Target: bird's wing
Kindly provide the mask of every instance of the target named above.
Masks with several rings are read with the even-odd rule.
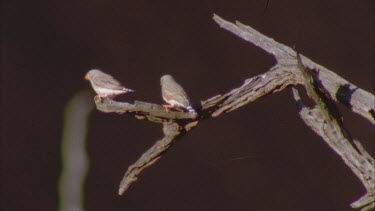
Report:
[[[101,84],[105,86],[106,88],[111,89],[117,90],[121,90],[126,87],[121,85],[121,83],[111,76],[109,75],[101,75],[100,77],[96,78],[96,82]]]
[[[186,107],[190,105],[190,103],[188,97],[186,93],[181,86],[174,86],[174,88],[173,90],[169,89],[163,89],[162,91],[163,96],[167,101],[171,101],[172,100],[176,102],[179,102],[177,103],[181,105],[179,106]]]

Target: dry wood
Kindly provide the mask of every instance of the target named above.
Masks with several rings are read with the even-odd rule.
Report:
[[[375,125],[375,96],[368,92],[357,87],[321,65],[315,63],[302,55],[297,59],[296,52],[291,48],[263,35],[252,28],[237,22],[233,24],[214,14],[213,19],[223,28],[269,53],[275,57],[277,64],[265,73],[245,80],[242,86],[236,88],[225,94],[216,96],[201,102],[201,106],[198,110],[198,117],[188,113],[173,111],[168,112],[160,105],[136,101],[134,104],[111,101],[96,101],[97,108],[103,112],[126,113],[140,119],[145,119],[163,124],[164,138],[158,141],[132,165],[128,169],[120,184],[119,195],[123,194],[132,182],[136,181],[141,171],[155,162],[170,148],[176,139],[181,137],[190,130],[196,126],[199,121],[235,110],[263,96],[284,90],[288,86],[302,85],[306,87],[310,96],[315,95],[317,90],[311,91],[310,85],[319,82],[319,89],[323,91],[325,97],[319,96],[314,99],[317,103],[316,108],[307,108],[303,105],[295,89],[293,93],[298,105],[300,116],[310,128],[325,140],[334,151],[340,155],[343,160],[363,184],[367,191],[363,197],[352,203],[352,207],[359,208],[366,210],[375,205],[375,189],[374,160],[357,140],[353,140],[345,129],[338,113],[330,106],[335,103],[340,103],[346,106]],[[304,75],[303,70],[316,71]],[[312,81],[308,78],[313,76]]]

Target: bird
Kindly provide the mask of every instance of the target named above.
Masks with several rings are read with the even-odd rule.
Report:
[[[161,87],[162,93],[162,99],[170,105],[163,105],[167,110],[168,112],[168,108],[182,108],[186,110],[190,113],[192,113],[196,115],[197,113],[190,103],[187,95],[183,88],[175,80],[171,75],[163,75],[160,80]]]
[[[100,70],[96,69],[91,69],[93,70],[88,71],[84,78],[87,80],[89,80],[94,90],[98,95],[95,97],[99,97],[100,101],[104,98],[108,98],[111,102],[113,98],[118,95],[124,94],[130,92],[135,92],[135,90],[129,89],[125,87],[118,81],[110,75]]]

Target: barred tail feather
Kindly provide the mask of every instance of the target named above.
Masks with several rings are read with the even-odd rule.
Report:
[[[124,88],[121,90],[128,92],[135,92],[135,90],[130,89],[126,88]]]
[[[194,108],[191,107],[193,106],[187,106],[186,109],[188,112],[195,114],[197,114],[197,113]]]

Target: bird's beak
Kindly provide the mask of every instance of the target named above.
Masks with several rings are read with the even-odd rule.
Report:
[[[89,75],[87,73],[84,78],[85,80],[89,80]]]

